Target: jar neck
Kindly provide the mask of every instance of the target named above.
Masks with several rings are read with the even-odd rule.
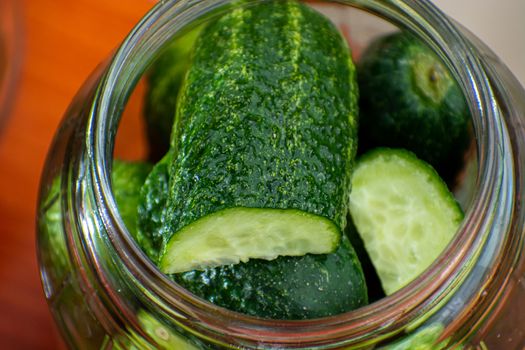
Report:
[[[73,203],[89,197],[90,207],[76,207],[78,215],[85,218],[87,212],[95,213],[95,224],[103,226],[102,235],[81,237],[84,254],[91,264],[102,301],[111,311],[114,317],[133,318],[133,308],[122,294],[114,291],[119,282],[109,271],[116,271],[129,287],[129,292],[162,317],[190,332],[218,343],[229,343],[254,348],[259,346],[322,348],[365,344],[389,337],[427,321],[449,323],[461,317],[473,318],[461,312],[469,305],[478,303],[476,288],[488,288],[497,256],[507,249],[514,191],[512,163],[504,155],[512,152],[502,117],[496,106],[494,95],[474,48],[440,11],[425,1],[369,1],[365,3],[356,0],[339,2],[370,12],[414,33],[431,46],[443,60],[459,83],[470,105],[477,144],[478,164],[476,191],[461,228],[447,249],[425,273],[399,292],[360,309],[328,318],[304,321],[285,321],[263,320],[232,312],[203,301],[167,279],[145,256],[133,241],[119,215],[110,187],[110,170],[114,142],[119,119],[132,90],[153,58],[168,40],[189,25],[229,8],[233,4],[228,1],[208,2],[177,1],[160,2],[135,28],[116,53],[98,87],[87,123],[88,127],[85,137],[85,155],[82,159],[87,183],[85,191],[76,192]],[[100,251],[107,251],[112,258],[110,262],[101,258]],[[457,305],[463,305],[455,311]]]

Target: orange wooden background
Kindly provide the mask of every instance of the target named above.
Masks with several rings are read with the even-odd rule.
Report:
[[[40,173],[54,132],[69,102],[84,80],[99,62],[106,57],[147,10],[155,3],[150,0],[24,0],[23,5],[23,38],[24,42],[23,63],[16,100],[9,120],[0,134],[0,349],[57,349],[60,344],[42,291],[36,259],[35,238],[35,210]]]

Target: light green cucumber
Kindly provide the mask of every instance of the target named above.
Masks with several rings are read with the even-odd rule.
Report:
[[[353,221],[378,274],[386,295],[391,294],[409,283],[428,267],[444,249],[456,232],[463,219],[463,212],[443,181],[431,166],[419,159],[412,153],[405,150],[380,148],[371,151],[362,156],[358,162],[352,178],[352,190],[350,198],[350,212]]]

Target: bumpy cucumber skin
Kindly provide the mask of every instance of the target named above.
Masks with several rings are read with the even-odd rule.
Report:
[[[449,75],[432,77],[430,71],[428,77],[428,87],[435,87],[440,83],[448,87],[439,102],[431,99],[417,85],[413,66],[421,61],[422,56],[435,60],[438,67],[445,69],[436,55],[420,41],[408,32],[397,32],[377,39],[364,53],[357,66],[360,95],[360,118],[359,141],[360,154],[373,147],[398,147],[405,148],[413,152],[420,158],[430,163],[447,182],[451,181],[461,166],[464,152],[469,144],[469,126],[470,114],[464,96],[453,78]],[[449,79],[449,83],[438,79]]]
[[[305,319],[333,315],[355,309],[368,303],[367,287],[359,259],[347,238],[343,237],[339,248],[332,254],[307,255],[299,257],[279,257],[272,261],[252,259],[248,262],[170,275],[173,280],[201,298],[220,306],[242,313],[265,318],[282,319]],[[148,202],[139,208],[139,228],[145,232],[156,232],[157,236],[162,235],[161,231],[165,217],[165,206],[168,195],[167,187],[169,155],[154,167],[141,191],[141,202]],[[158,253],[154,253],[149,256],[156,260]],[[157,244],[156,249],[161,249]]]
[[[217,305],[242,313],[263,318],[280,319],[309,319],[334,315],[349,311],[367,304],[367,291],[361,266],[353,248],[344,235],[338,249],[333,254],[309,254],[299,257],[279,257],[271,261],[254,259],[244,263],[223,266],[200,271],[193,271],[172,275],[173,280],[200,297]]]
[[[174,38],[172,42],[167,46],[153,63],[146,74],[146,87],[144,103],[144,118],[149,148],[149,160],[157,162],[169,150],[170,140],[170,136],[175,114],[177,98],[186,73],[190,66],[192,49],[198,35],[202,29],[202,25],[189,30],[181,36]]]
[[[169,170],[172,181],[168,200],[169,214],[166,242],[181,228],[208,214],[230,207],[293,208],[332,219],[342,231],[344,227],[351,171],[356,148],[357,89],[354,68],[347,45],[333,25],[318,13],[299,3],[278,1],[235,9],[208,26],[197,40],[192,65],[188,73],[180,98],[172,138],[172,148],[177,154]]]
[[[145,180],[143,185],[140,190],[140,197],[138,205],[136,208],[137,216],[137,224],[138,232],[137,236],[141,240],[137,240],[142,249],[149,257],[153,262],[158,263],[158,255],[162,248],[162,244],[164,235],[162,231],[166,217],[166,207],[169,188],[169,174],[168,169],[173,157],[173,152],[168,152],[153,168]]]

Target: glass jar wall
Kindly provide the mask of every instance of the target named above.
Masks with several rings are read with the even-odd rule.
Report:
[[[525,262],[522,255],[525,216],[522,195],[525,182],[525,94],[520,85],[492,53],[470,33],[452,23],[429,2],[405,1],[347,1],[311,4],[356,35],[356,52],[376,36],[399,27],[413,32],[437,52],[453,73],[464,92],[471,109],[476,151],[468,162],[473,170],[456,188],[466,209],[465,221],[447,249],[424,274],[397,293],[354,311],[327,318],[304,321],[282,321],[258,319],[226,310],[197,298],[169,280],[149,261],[131,238],[119,214],[111,188],[110,175],[117,131],[122,113],[144,71],[169,40],[182,32],[238,5],[225,1],[208,2],[176,1],[161,2],[140,22],[114,55],[91,76],[71,104],[56,135],[43,173],[38,211],[38,252],[44,289],[51,310],[65,340],[71,348],[138,348],[209,349],[213,348],[412,349],[428,344],[432,349],[457,348],[522,349],[525,344],[525,314],[520,308],[525,296]]]

